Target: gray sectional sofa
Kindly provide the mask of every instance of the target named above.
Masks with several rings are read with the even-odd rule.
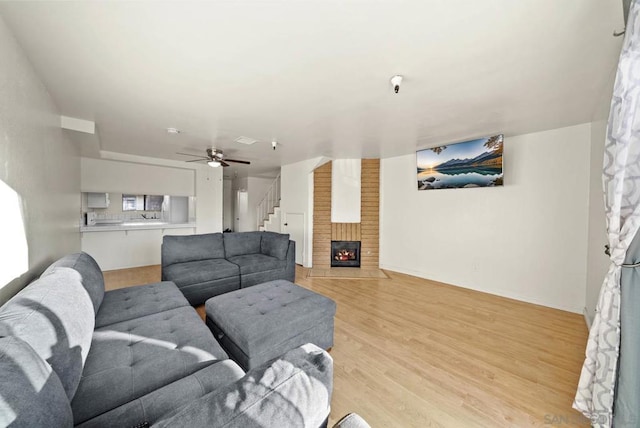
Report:
[[[203,304],[208,298],[231,291],[278,279],[284,279],[295,282],[295,242],[288,239],[290,235],[271,232],[241,232],[237,233],[218,233],[182,236],[164,236],[161,251],[162,280],[174,282],[192,305]]]
[[[313,345],[304,345],[267,364],[245,372],[231,360],[177,287],[169,281],[105,292],[102,273],[95,260],[84,252],[62,258],[47,269],[39,279],[29,285],[0,308],[0,426],[31,427],[100,427],[105,426],[156,427],[197,426],[228,427],[277,426],[316,427],[326,424],[332,390],[332,359],[327,353]]]

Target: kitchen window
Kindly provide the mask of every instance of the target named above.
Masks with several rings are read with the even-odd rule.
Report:
[[[138,195],[122,194],[122,211],[144,211],[144,195]]]

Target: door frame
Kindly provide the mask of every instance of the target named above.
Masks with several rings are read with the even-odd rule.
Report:
[[[282,223],[283,227],[285,223],[289,223],[287,219],[288,215],[298,215],[302,216],[303,237],[302,235],[303,242],[301,243],[296,242],[296,248],[301,248],[302,252],[301,255],[301,263],[298,263],[302,266],[304,266],[305,255],[306,251],[307,230],[306,225],[306,216],[304,212],[283,212]],[[286,232],[288,233],[288,228]],[[301,247],[297,246],[302,245]],[[287,227],[289,226],[284,226]]]

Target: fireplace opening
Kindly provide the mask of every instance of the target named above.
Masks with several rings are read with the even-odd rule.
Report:
[[[360,267],[360,253],[361,241],[331,241],[331,267]]]

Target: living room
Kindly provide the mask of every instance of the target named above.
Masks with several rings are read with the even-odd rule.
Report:
[[[295,283],[337,301],[334,393],[330,424],[349,412],[358,412],[373,426],[425,426],[510,426],[557,420],[585,423],[571,405],[600,288],[611,260],[603,253],[607,241],[602,191],[602,168],[607,122],[622,39],[611,34],[625,28],[623,1],[511,2],[497,1],[448,5],[432,2],[384,3],[265,2],[153,3],[0,2],[0,130],[0,197],[3,205],[0,304],[4,304],[59,258],[83,250],[93,255],[109,280],[127,282],[117,272],[158,272],[162,236],[257,230],[255,207],[273,180],[279,177],[279,231],[285,232],[296,214],[302,220]],[[378,279],[313,278],[315,239],[321,236],[314,224],[314,173],[321,167],[345,160],[374,160],[379,164],[378,252],[376,269],[386,276]],[[420,190],[416,187],[416,151],[504,133],[504,185],[491,188]],[[158,231],[83,232],[83,192],[187,197],[195,201],[183,228]],[[207,148],[223,149],[227,158],[250,162],[215,168],[178,153],[205,155]],[[242,225],[234,221],[241,213],[230,208],[242,193],[250,200]],[[497,355],[468,336],[480,335],[487,344],[509,350]],[[457,364],[472,366],[488,385],[457,369]],[[549,397],[524,404],[530,387]],[[390,79],[396,75],[404,76],[396,94]],[[478,354],[479,361],[461,352],[467,346]],[[254,144],[236,142],[243,135]]]

